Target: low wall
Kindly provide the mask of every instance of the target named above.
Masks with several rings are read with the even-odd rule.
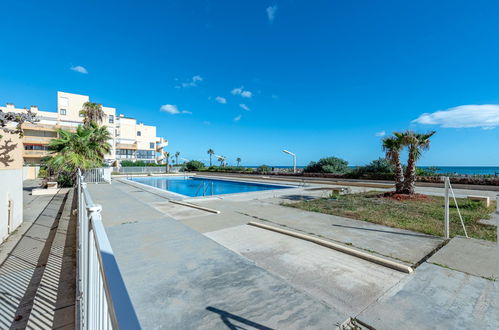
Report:
[[[0,243],[4,241],[8,236],[11,233],[22,223],[23,217],[23,171],[20,167],[19,169],[7,170],[0,170]]]
[[[40,170],[40,166],[26,166],[24,167],[23,168],[23,180],[27,180],[34,179],[38,178],[38,175]]]

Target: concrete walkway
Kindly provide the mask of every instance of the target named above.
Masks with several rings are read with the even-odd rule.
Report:
[[[220,225],[211,231],[251,221],[257,221],[316,236],[345,244],[403,262],[409,265],[414,265],[443,243],[443,238],[422,234],[400,229],[383,226],[363,221],[302,210],[268,203],[264,200],[257,200],[241,202],[228,200],[221,200],[217,201],[199,201],[198,204],[223,211],[218,215],[209,215],[196,218],[192,218],[181,221],[203,232],[205,226],[210,230],[213,222]]]
[[[64,247],[66,242],[66,233],[72,206],[67,201],[68,189],[61,189],[56,195],[48,196],[31,196],[29,192],[39,184],[35,181],[24,181],[24,224],[0,246],[2,260],[0,264],[0,329],[38,329],[59,328],[54,318],[61,295],[67,297],[71,287],[69,283],[74,283],[75,278],[65,269],[61,271],[62,254],[67,251]],[[62,272],[71,276],[61,285],[60,276]],[[64,313],[66,318],[74,318],[74,309],[72,313]]]
[[[493,242],[475,239],[468,239],[464,237],[453,237],[450,242],[431,257],[428,262],[455,270],[468,274],[485,278],[499,280],[498,268],[499,248],[497,244]]]
[[[103,221],[124,279],[142,327],[146,329],[155,328],[194,329],[241,328],[314,329],[329,329],[344,321],[343,314],[319,300],[294,288],[282,279],[257,266],[247,259],[225,248],[199,233],[175,220],[167,217],[150,205],[165,200],[155,195],[138,191],[134,187],[114,181],[112,185],[88,185],[93,201],[103,205]]]
[[[492,329],[499,329],[499,282],[493,281],[424,262],[416,271],[387,293],[374,304],[357,316],[358,319],[377,329]]]
[[[284,279],[293,286],[323,301],[341,314],[343,320],[359,313],[367,307],[406,276],[407,274],[325,247],[316,244],[252,226],[242,225],[207,233],[205,235],[222,245],[255,262],[257,266],[261,267]]]
[[[284,199],[313,198],[323,192],[308,190],[312,187],[291,189],[289,194],[269,191],[259,194],[246,194],[189,200],[193,203],[222,211],[219,215],[168,203],[168,194],[114,181],[112,185],[88,185],[94,201],[103,204],[104,223],[139,319],[143,328],[252,328],[300,328],[331,329],[351,316],[377,329],[443,329],[466,328],[494,329],[499,327],[498,283],[487,279],[491,267],[477,267],[492,256],[494,244],[480,241],[455,238],[441,250],[442,238],[382,226],[361,221],[284,207],[275,204]],[[392,258],[413,265],[419,265],[412,274],[406,275],[314,244],[246,225],[250,221],[258,221],[349,245],[370,253]],[[427,262],[423,261],[435,250],[439,250]]]

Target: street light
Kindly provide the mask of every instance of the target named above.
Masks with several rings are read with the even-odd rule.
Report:
[[[293,153],[287,150],[282,150],[283,152],[288,154],[292,156],[293,156],[293,165],[294,163],[293,169],[293,173],[296,173],[296,154]]]

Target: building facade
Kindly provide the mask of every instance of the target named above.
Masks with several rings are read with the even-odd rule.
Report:
[[[110,153],[105,156],[106,163],[110,164],[118,160],[143,161],[147,163],[160,163],[164,158],[163,148],[168,145],[168,141],[163,138],[157,136],[155,126],[144,125],[135,119],[116,112],[116,108],[101,106],[105,116],[102,125],[106,126],[111,136],[110,144],[112,148]],[[31,106],[31,111],[36,114],[38,122],[34,124],[28,123],[23,124],[24,133],[23,142],[24,149],[23,156],[24,164],[39,164],[43,162],[43,158],[50,155],[48,148],[49,142],[57,136],[57,129],[75,131],[77,127],[83,123],[83,116],[79,113],[83,108],[83,104],[90,101],[89,96],[62,92],[57,92],[57,112],[39,110],[37,106]],[[26,109],[18,109],[12,104],[8,103],[5,107],[0,106],[0,111],[25,113]]]

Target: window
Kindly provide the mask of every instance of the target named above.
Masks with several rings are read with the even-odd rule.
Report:
[[[109,123],[112,124],[114,123],[114,115],[109,115]]]
[[[80,112],[79,115],[79,117],[84,117],[85,115],[85,114]]]
[[[60,114],[62,115],[66,115],[66,109],[60,109]]]
[[[152,141],[150,144],[150,149],[154,149],[154,145],[155,145]]]
[[[48,146],[42,145],[24,145],[24,149],[27,150],[42,150],[44,151],[49,150]]]
[[[138,159],[153,159],[155,158],[155,154],[153,150],[137,150],[137,154],[136,154]]]
[[[141,136],[141,131],[137,131],[137,136]]]

